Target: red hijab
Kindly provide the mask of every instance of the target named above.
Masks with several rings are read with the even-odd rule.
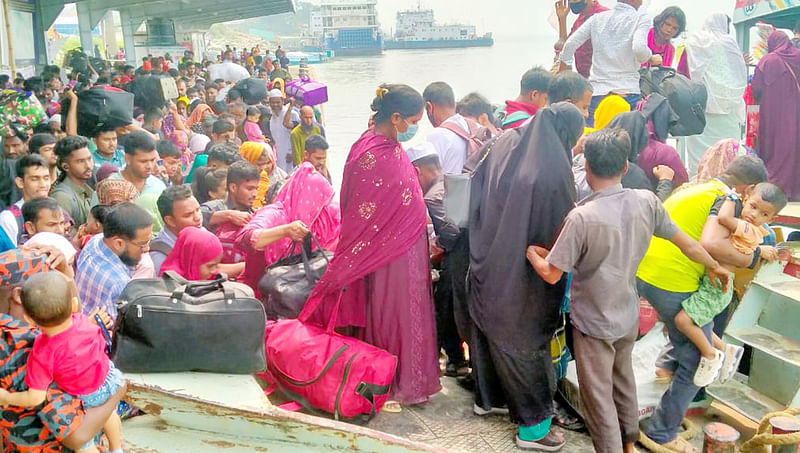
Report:
[[[180,232],[174,247],[162,265],[160,271],[160,276],[166,271],[173,271],[191,281],[201,280],[200,267],[214,260],[222,255],[223,249],[219,239],[213,234],[206,230],[195,227],[186,227]]]

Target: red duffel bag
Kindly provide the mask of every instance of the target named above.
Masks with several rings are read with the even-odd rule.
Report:
[[[281,391],[305,407],[322,410],[334,415],[335,419],[356,417],[361,415],[374,416],[385,405],[397,365],[397,358],[386,351],[353,338],[338,334],[334,330],[338,309],[341,299],[341,292],[327,326],[323,328],[306,322],[320,302],[307,304],[297,319],[286,319],[267,325],[266,354],[268,372]]]

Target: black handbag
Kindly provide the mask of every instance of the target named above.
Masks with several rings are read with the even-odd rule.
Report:
[[[171,274],[162,279],[150,279],[132,280],[125,288],[119,298],[118,313],[112,344],[112,358],[116,366],[124,372],[171,372],[200,371],[231,374],[249,374],[266,370],[264,347],[266,319],[262,304],[254,298],[252,289],[240,283],[228,282],[224,276],[212,281],[188,282]]]
[[[257,284],[268,319],[291,318],[297,318],[314,286],[326,270],[333,253],[323,249],[316,240],[309,234],[304,238],[299,254],[294,254],[298,242],[293,242],[286,257],[267,267],[264,275]],[[312,237],[317,249],[312,252],[311,247]]]

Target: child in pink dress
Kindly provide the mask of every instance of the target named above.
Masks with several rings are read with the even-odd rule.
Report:
[[[77,299],[72,298],[67,281],[56,271],[32,275],[22,288],[21,298],[27,321],[38,326],[42,333],[36,337],[32,351],[28,359],[25,382],[29,389],[24,392],[10,392],[0,388],[0,406],[36,407],[44,401],[48,389],[54,381],[59,389],[80,398],[86,408],[100,406],[119,390],[124,382],[121,372],[115,368],[105,352],[106,342],[99,328],[78,310]],[[109,441],[111,453],[122,453],[121,438],[121,420],[115,411],[104,424],[104,430]],[[95,453],[99,450],[92,440],[78,449],[78,453]]]
[[[260,110],[255,106],[249,106],[246,111],[246,119],[243,128],[244,133],[246,137],[246,141],[266,143],[266,139],[259,124],[261,117]]]

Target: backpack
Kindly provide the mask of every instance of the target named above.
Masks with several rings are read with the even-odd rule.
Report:
[[[450,121],[442,123],[439,127],[446,129],[454,133],[467,142],[467,156],[468,158],[472,156],[488,142],[492,137],[491,131],[485,127],[472,120],[465,118],[469,128],[469,132],[464,131],[457,123]]]
[[[650,67],[640,69],[640,89],[643,97],[654,93],[660,94],[667,99],[672,109],[678,117],[678,121],[670,127],[669,131],[672,136],[677,137],[696,135],[703,133],[706,125],[705,111],[708,95],[706,87],[701,82],[693,81],[678,73],[675,69],[662,67]]]

